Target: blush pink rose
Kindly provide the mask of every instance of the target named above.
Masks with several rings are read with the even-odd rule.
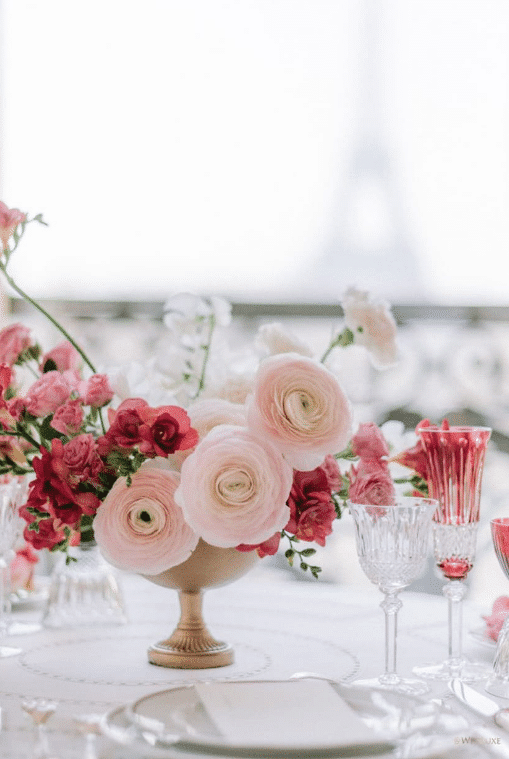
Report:
[[[16,323],[5,328],[0,331],[0,363],[5,364],[12,367],[16,362],[21,354],[33,344],[29,329],[20,323]]]
[[[43,417],[51,413],[55,412],[57,408],[69,400],[73,387],[68,377],[58,371],[54,370],[46,373],[29,388],[25,401],[25,406],[28,412],[36,417]]]
[[[80,394],[84,401],[85,405],[96,408],[100,408],[110,402],[113,397],[114,393],[110,385],[108,376],[104,374],[94,374],[80,385]]]
[[[40,366],[42,371],[55,370],[62,372],[68,370],[80,370],[82,363],[82,359],[79,353],[69,341],[64,341],[47,353],[43,355]],[[47,370],[45,368],[48,363]]]
[[[269,357],[261,362],[255,379],[254,394],[248,408],[248,424],[254,432],[275,445],[283,454],[290,465],[297,470],[312,470],[321,464],[326,456],[344,449],[349,439],[352,421],[352,414],[349,402],[336,377],[322,365],[309,358],[290,353]]]
[[[2,243],[2,249],[7,251],[9,240],[18,225],[26,220],[26,214],[15,208],[9,209],[7,205],[4,202],[0,201],[0,239]]]
[[[485,635],[496,642],[504,622],[509,612],[509,597],[505,596],[500,596],[494,601],[491,614],[488,616],[483,616],[483,618],[486,623]]]
[[[82,401],[78,399],[68,401],[63,405],[58,407],[55,412],[52,420],[49,425],[66,436],[76,435],[79,431],[83,423],[84,415]]]
[[[293,478],[292,469],[274,445],[255,436],[246,427],[223,425],[214,428],[198,445],[195,450],[182,464],[181,483],[175,495],[176,500],[182,507],[186,520],[205,541],[212,545],[223,547],[235,547],[241,544],[259,544],[270,538],[287,523],[290,513],[287,501]]]
[[[349,475],[350,479],[349,498],[352,503],[378,505],[388,505],[394,502],[395,492],[393,481],[389,471],[389,467],[385,461],[370,459],[360,461],[358,467],[352,466]]]
[[[120,569],[148,575],[156,575],[187,560],[198,543],[198,536],[186,522],[181,509],[176,503],[174,496],[178,483],[179,473],[143,465],[132,477],[132,484],[128,486],[125,478],[118,479],[98,510],[94,522],[94,533],[101,552],[108,562]]]
[[[360,424],[358,430],[352,439],[352,450],[354,454],[362,459],[379,459],[389,454],[389,447],[381,431],[374,422]]]

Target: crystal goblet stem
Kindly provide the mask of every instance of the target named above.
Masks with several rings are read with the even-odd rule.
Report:
[[[509,614],[505,620],[498,637],[492,672],[485,686],[486,691],[494,695],[509,698]],[[504,574],[509,578],[509,518],[497,518],[491,520],[490,524],[493,543],[496,555]]]
[[[0,638],[8,634],[7,591],[7,576],[9,569],[10,559],[14,554],[12,550],[17,537],[18,499],[20,487],[16,482],[0,484]],[[21,653],[21,649],[13,646],[0,645],[0,658],[5,658]]]
[[[429,688],[423,680],[403,678],[397,674],[396,664],[397,646],[397,619],[402,603],[397,594],[424,572],[429,548],[432,516],[438,504],[432,499],[403,497],[383,506],[348,503],[355,524],[357,552],[363,571],[385,596],[381,604],[385,617],[385,672],[377,679],[355,681],[357,685],[372,687],[382,687],[405,693],[425,693]]]

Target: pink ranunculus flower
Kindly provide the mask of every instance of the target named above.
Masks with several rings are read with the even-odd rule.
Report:
[[[248,409],[248,424],[255,433],[277,446],[292,467],[301,471],[314,469],[321,464],[326,456],[344,449],[349,439],[352,421],[352,414],[349,402],[336,377],[323,366],[310,358],[290,353],[270,357],[261,362],[255,379],[254,394]]]
[[[4,328],[0,332],[0,363],[5,364],[12,367],[23,352],[33,344],[31,337],[30,330],[20,323],[16,323]]]
[[[361,504],[382,505],[388,505],[394,503],[395,493],[393,481],[389,471],[388,464],[382,460],[369,459],[361,460],[357,467],[352,466],[349,475],[350,479],[349,498],[351,502]]]
[[[384,301],[371,299],[369,293],[355,288],[348,288],[342,300],[346,326],[352,331],[355,343],[364,346],[368,351],[374,365],[379,368],[385,368],[395,364],[398,356],[398,351],[396,339],[397,329],[396,322],[390,311],[390,305]]]
[[[61,406],[57,408],[51,421],[50,426],[65,435],[68,436],[76,435],[81,428],[84,418],[83,405],[80,399],[69,400]]]
[[[352,450],[354,454],[362,459],[378,459],[389,455],[389,448],[386,440],[381,431],[374,422],[360,424],[358,430],[352,439]]]
[[[73,388],[66,376],[58,371],[54,370],[46,373],[31,386],[28,391],[25,400],[25,406],[28,412],[36,417],[42,417],[54,412],[60,406],[69,400]]]
[[[41,360],[40,365],[42,372],[48,361],[50,364],[49,369],[55,369],[61,372],[68,370],[79,370],[83,362],[80,354],[69,341],[64,341],[48,352],[44,354]]]
[[[486,636],[496,642],[502,627],[506,618],[509,613],[509,597],[505,596],[500,596],[494,601],[491,614],[483,617],[483,618],[486,623],[486,628],[485,632]]]
[[[199,439],[203,439],[212,429],[221,424],[227,424],[241,426],[245,426],[246,422],[246,410],[244,404],[233,403],[221,398],[203,398],[196,401],[189,406],[187,410],[192,426],[198,433]],[[171,455],[169,460],[176,468],[180,470],[182,463],[191,453],[192,449],[180,450]]]
[[[245,427],[222,425],[214,428],[198,445],[195,450],[182,464],[181,483],[174,497],[183,509],[186,520],[203,539],[210,544],[221,547],[235,547],[241,544],[258,544],[271,537],[287,523],[290,513],[286,502],[291,488],[293,476],[292,469],[275,446],[270,442],[255,436]]]
[[[83,398],[85,405],[90,406],[95,408],[99,408],[107,404],[113,398],[114,392],[111,387],[108,376],[104,374],[95,374],[80,384],[80,396]]]
[[[186,522],[182,511],[175,501],[174,497],[179,478],[178,473],[152,466],[143,465],[132,477],[131,485],[127,485],[126,478],[118,478],[98,510],[94,522],[94,533],[101,552],[108,562],[120,569],[148,575],[156,575],[187,560],[198,543],[198,536]]]
[[[26,214],[17,209],[9,209],[7,205],[4,202],[0,201],[0,238],[2,245],[2,250],[7,250],[9,240],[18,225],[26,220]]]

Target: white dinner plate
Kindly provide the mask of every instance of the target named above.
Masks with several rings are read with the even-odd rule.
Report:
[[[115,742],[126,745],[142,754],[151,745],[154,756],[167,756],[176,759],[209,756],[225,756],[249,759],[262,756],[268,759],[277,759],[283,756],[296,758],[313,756],[330,757],[411,757],[415,759],[430,759],[447,755],[454,747],[454,737],[467,728],[467,718],[419,698],[395,693],[381,689],[373,689],[337,684],[337,691],[373,733],[372,745],[336,746],[293,746],[289,749],[279,745],[233,745],[221,736],[204,711],[193,685],[176,687],[150,695],[122,709],[116,709],[105,716],[103,723],[103,732]]]

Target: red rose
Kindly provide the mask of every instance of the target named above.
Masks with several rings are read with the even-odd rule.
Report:
[[[189,416],[183,408],[176,406],[164,406],[156,408],[147,407],[139,408],[139,414],[143,424],[140,430],[142,441],[139,448],[142,453],[149,457],[165,457],[178,450],[184,450],[194,447],[198,442],[199,437],[197,431],[191,427]]]
[[[124,400],[116,410],[108,409],[108,418],[111,425],[105,435],[98,439],[98,448],[100,455],[105,456],[110,451],[116,447],[123,448],[131,448],[141,442],[140,428],[142,423],[139,412],[143,407],[148,407],[148,403],[142,399],[138,398]]]
[[[326,536],[331,534],[333,522],[337,515],[331,495],[331,462],[327,461],[326,467],[322,466],[310,471],[294,471],[293,483],[287,503],[290,508],[290,519],[285,528],[299,539],[309,542],[315,541],[320,545],[324,546]],[[335,476],[332,481],[335,483]]]
[[[29,543],[37,550],[44,548],[52,549],[58,543],[65,539],[65,535],[63,530],[55,529],[54,525],[56,520],[52,518],[48,518],[40,521],[38,525],[38,532],[32,530],[27,526],[24,531],[24,539]],[[34,521],[32,516],[30,521]]]

